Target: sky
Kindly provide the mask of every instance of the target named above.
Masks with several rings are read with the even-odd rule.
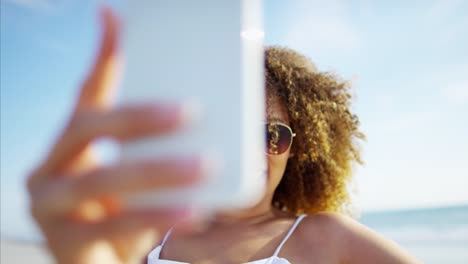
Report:
[[[367,141],[361,144],[365,165],[356,168],[355,177],[356,205],[364,211],[437,206],[468,203],[468,118],[468,26],[468,1],[365,1],[265,0],[265,44],[287,46],[297,50],[313,60],[320,70],[332,72],[351,82],[353,87],[353,109],[360,117],[362,130],[367,136]],[[45,154],[67,119],[81,82],[89,69],[98,44],[97,9],[103,1],[53,0],[1,0],[0,72],[1,102],[1,235],[27,237],[37,232],[29,217],[27,195],[24,185],[26,176]],[[123,9],[122,1],[109,1],[119,12]]]

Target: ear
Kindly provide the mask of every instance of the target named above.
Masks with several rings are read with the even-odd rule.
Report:
[[[288,159],[289,159],[295,156],[295,154],[293,153],[289,153]]]

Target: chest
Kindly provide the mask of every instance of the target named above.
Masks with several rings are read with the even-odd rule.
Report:
[[[300,234],[291,235],[285,242],[283,246],[280,246],[289,230],[290,223],[286,223],[283,225],[277,225],[273,228],[261,228],[244,230],[238,229],[229,229],[197,236],[185,237],[174,237],[169,239],[160,253],[160,259],[175,260],[180,262],[198,264],[224,263],[229,264],[249,263],[254,264],[267,264],[310,263],[311,258],[324,260],[322,254],[309,249],[301,238]],[[275,252],[279,255],[274,259]]]

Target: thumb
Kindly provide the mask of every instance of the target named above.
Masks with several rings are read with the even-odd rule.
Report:
[[[75,110],[77,112],[87,109],[100,110],[104,110],[108,108],[112,105],[115,92],[116,92],[117,84],[121,70],[122,62],[118,52],[118,45],[120,26],[117,17],[110,7],[103,7],[100,11],[100,17],[103,29],[102,32],[101,43],[99,51],[97,55],[95,63],[80,92],[79,98]]]

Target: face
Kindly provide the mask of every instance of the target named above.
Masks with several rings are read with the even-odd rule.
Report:
[[[267,160],[268,166],[267,175],[268,175],[266,195],[272,195],[279,184],[283,176],[290,154],[290,147],[285,152],[277,155],[273,154],[267,154]],[[284,105],[279,98],[273,97],[267,101],[267,109],[266,114],[268,123],[273,123],[278,122],[290,126],[287,111]]]
[[[277,187],[282,179],[290,154],[290,148],[283,147],[288,144],[276,144],[277,148],[272,148],[272,149],[282,153],[276,154],[266,154],[267,164],[267,184],[265,193],[263,198],[253,209],[260,205],[266,205],[271,206],[271,200]],[[266,123],[279,123],[290,126],[287,111],[284,104],[277,98],[267,96],[268,99],[266,103]],[[280,131],[276,135],[286,135],[287,139],[289,134],[289,128],[285,131],[274,130],[275,131]],[[240,212],[222,212],[225,214],[237,214]],[[287,140],[276,140],[276,142],[291,142]],[[281,136],[279,136],[275,139],[285,139]],[[284,130],[284,126],[280,128]],[[282,151],[286,149],[283,153]]]

